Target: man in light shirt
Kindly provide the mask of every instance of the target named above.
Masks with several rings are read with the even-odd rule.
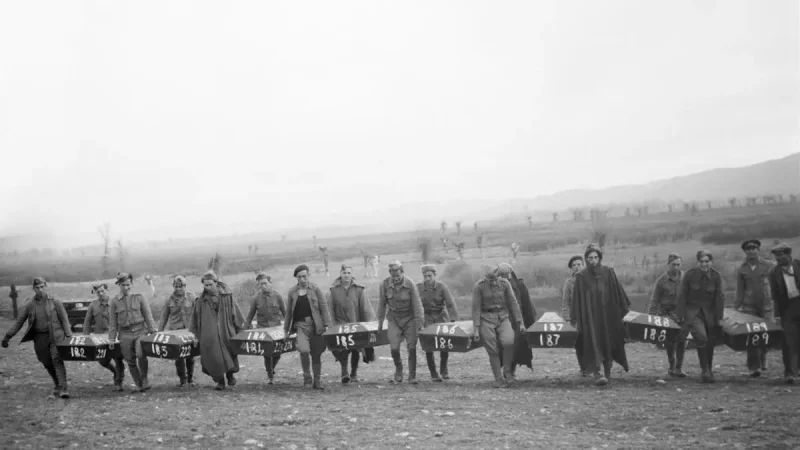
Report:
[[[782,325],[784,331],[783,352],[784,373],[785,381],[789,384],[793,384],[798,375],[798,356],[800,352],[800,261],[792,258],[792,249],[785,242],[775,246],[771,251],[775,257],[777,264],[769,273],[770,285],[774,303],[776,321]]]

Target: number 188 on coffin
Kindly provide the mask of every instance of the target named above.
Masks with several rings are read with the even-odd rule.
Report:
[[[634,341],[646,342],[654,344],[670,342],[674,340],[680,332],[681,328],[675,321],[667,317],[652,315],[631,311],[623,318],[623,322],[628,332],[628,338]]]
[[[114,350],[108,350],[109,339],[107,334],[93,334],[89,335],[78,335],[65,339],[55,345],[63,361],[97,361],[109,357],[117,357],[121,356],[121,351],[117,340]]]
[[[459,321],[447,323],[438,323],[430,325],[418,333],[419,342],[424,352],[467,352],[483,346],[483,342],[480,339],[474,340],[474,327],[472,321]]]
[[[140,341],[143,352],[147,357],[176,360],[182,358],[199,356],[200,352],[198,347],[195,346],[196,339],[194,335],[186,329],[181,330],[176,330],[160,332],[154,334],[140,337]]]
[[[268,357],[296,350],[296,334],[287,337],[282,326],[274,326],[276,327],[257,328],[243,331],[234,336],[231,340],[238,355],[264,356]]]
[[[378,333],[378,321],[371,322],[360,322],[330,326],[323,335],[327,349],[334,351],[359,349],[384,345],[388,344],[387,322],[385,320],[382,330]]]
[[[577,330],[563,319],[560,315],[552,312],[547,312],[524,332],[529,348],[574,348],[577,340]]]

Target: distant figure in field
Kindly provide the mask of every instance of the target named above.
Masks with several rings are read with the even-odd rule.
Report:
[[[329,263],[327,247],[325,246],[320,246],[319,249],[322,252],[323,256],[323,260],[325,269],[325,273],[328,278],[330,276],[329,267]]]
[[[787,384],[794,384],[798,373],[798,359],[800,355],[800,261],[792,258],[792,248],[784,243],[779,243],[771,251],[777,260],[777,266],[772,269],[769,275],[771,290],[775,304],[776,320],[784,329],[783,351],[784,377]]]
[[[667,262],[668,270],[657,279],[654,285],[648,313],[654,315],[668,317],[677,323],[676,311],[678,294],[684,275],[681,269],[682,259],[677,253],[670,253]],[[684,358],[686,338],[679,333],[673,341],[667,342],[665,344],[669,365],[668,376],[683,378],[687,376],[681,371]]]
[[[573,298],[575,279],[577,275],[584,267],[584,259],[579,254],[571,257],[568,263],[568,267],[572,272],[565,282],[562,294],[562,305],[561,310],[562,318],[573,326],[577,325],[572,314],[571,309]],[[582,357],[582,342],[579,336],[576,340],[575,349],[580,369],[580,375],[583,377],[587,376]]]
[[[770,288],[768,275],[774,266],[772,262],[765,260],[759,256],[759,252],[761,244],[759,240],[751,239],[742,243],[741,247],[746,255],[746,259],[736,271],[737,281],[734,308],[741,312],[769,320],[773,320],[773,303]],[[751,377],[759,377],[762,371],[767,371],[767,348],[748,348],[746,362]]]
[[[16,319],[18,315],[18,308],[17,301],[18,295],[19,295],[17,290],[15,284],[12,284],[10,288],[10,292],[9,297],[11,298],[12,302],[13,318]]]
[[[512,263],[516,263],[516,258],[520,248],[518,244],[515,242],[511,244],[512,259]]]
[[[144,280],[151,290],[151,296],[155,298],[155,287],[154,285],[152,276],[146,275],[145,277],[144,275]]]
[[[379,255],[368,255],[368,261],[366,274],[366,278],[371,278],[375,277],[376,279],[379,275],[379,271],[380,257]]]

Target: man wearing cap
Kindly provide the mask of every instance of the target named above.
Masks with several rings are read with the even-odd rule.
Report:
[[[116,282],[121,292],[111,300],[109,308],[109,349],[113,349],[115,340],[119,339],[122,354],[137,387],[137,392],[143,392],[151,388],[148,378],[148,360],[142,350],[140,338],[157,330],[155,324],[148,301],[140,294],[131,292],[133,277],[130,273],[120,272],[116,278]]]
[[[685,337],[690,331],[696,344],[698,356],[702,372],[701,377],[703,383],[714,383],[713,364],[714,346],[719,335],[722,323],[724,302],[724,295],[722,289],[722,277],[716,270],[712,268],[713,256],[705,250],[699,250],[696,256],[698,266],[685,272],[678,295],[676,310],[676,318],[683,328],[681,334]]]
[[[401,383],[403,379],[403,368],[400,351],[401,343],[405,339],[408,356],[409,384],[417,384],[416,375],[416,355],[417,335],[424,325],[424,311],[417,287],[412,280],[404,275],[404,269],[402,263],[396,259],[388,264],[390,276],[383,280],[379,288],[378,324],[378,332],[383,328],[384,315],[387,319],[388,326],[387,330],[391,353],[396,369],[392,383]]]
[[[34,298],[28,300],[9,331],[5,335],[1,343],[3,348],[7,348],[10,340],[21,328],[24,323],[28,321],[28,327],[20,343],[33,340],[37,358],[49,373],[55,385],[52,393],[53,397],[69,398],[66,369],[56,347],[56,343],[66,338],[71,338],[72,334],[66,311],[61,301],[51,296],[47,290],[47,284],[44,278],[36,277],[33,282]]]
[[[513,381],[517,365],[524,365],[528,367],[532,370],[532,351],[524,335],[523,331],[532,325],[536,319],[536,310],[530,298],[528,289],[523,279],[517,277],[511,265],[507,263],[500,263],[497,267],[498,276],[510,282],[515,297],[521,310],[522,320],[524,326],[523,330],[514,329],[515,336],[514,347],[514,356],[510,370],[506,375]],[[502,353],[501,356],[501,365],[502,363]]]
[[[290,289],[288,293],[287,316],[283,326],[286,334],[297,333],[297,348],[300,354],[301,364],[304,377],[304,387],[312,387],[320,390],[324,389],[321,383],[321,354],[326,350],[322,335],[331,324],[329,306],[320,288],[315,284],[309,281],[309,269],[307,265],[301,264],[293,271],[298,283]],[[313,372],[313,380],[309,369],[309,364]]]
[[[562,293],[562,303],[561,310],[562,318],[573,326],[577,323],[572,317],[571,310],[572,298],[574,289],[575,277],[584,268],[584,260],[582,256],[578,255],[573,255],[568,262],[568,267],[571,271],[571,275],[566,279]],[[576,357],[579,363],[581,377],[587,376],[585,368],[583,365],[582,354],[582,340],[578,337],[575,344]]]
[[[83,326],[83,333],[87,335],[94,333],[107,335],[109,330],[109,310],[110,308],[108,290],[107,284],[104,283],[93,286],[92,293],[97,294],[97,300],[93,301],[87,310]],[[112,357],[110,350],[106,356],[98,361],[100,365],[113,373],[114,391],[124,391],[123,385],[125,369],[123,356]]]
[[[524,330],[522,315],[510,282],[504,278],[498,276],[498,268],[487,268],[486,275],[474,285],[472,304],[472,318],[474,329],[474,338],[482,340],[486,349],[495,381],[495,387],[507,387],[512,379],[511,370],[514,358],[514,329]]]
[[[188,330],[194,335],[198,342],[202,372],[210,376],[216,384],[215,390],[224,390],[226,379],[229,387],[235,386],[236,382],[234,374],[239,371],[238,358],[235,347],[230,339],[241,331],[244,318],[240,309],[233,297],[232,292],[228,285],[219,279],[213,270],[209,270],[201,277],[205,289],[195,302]]]
[[[286,315],[286,310],[284,301],[280,293],[273,289],[271,281],[271,276],[263,272],[259,272],[256,277],[256,281],[259,286],[259,291],[250,300],[249,311],[241,328],[248,329],[252,328],[252,321],[255,316],[257,321],[256,327],[260,328],[277,327],[282,326],[283,319]],[[268,378],[268,384],[273,384],[274,378],[275,368],[280,359],[280,354],[276,354],[272,356],[264,356],[264,363]]]
[[[179,275],[173,279],[173,292],[167,301],[163,308],[158,331],[187,329],[190,323],[193,309],[195,304],[196,298],[195,294],[186,290],[187,285],[186,280],[183,276]],[[194,356],[190,356],[183,358],[176,358],[175,363],[176,371],[179,378],[179,383],[178,387],[182,387],[188,384],[191,387],[196,386],[193,380],[194,368]]]
[[[603,386],[609,383],[613,362],[620,364],[627,373],[629,369],[624,344],[625,336],[623,318],[630,310],[630,302],[613,268],[602,265],[603,251],[596,244],[591,244],[586,249],[584,256],[587,267],[576,275],[571,310],[571,319],[575,321],[582,347],[583,368],[593,373],[596,386]],[[603,374],[599,371],[601,364],[603,368]]]
[[[684,274],[681,269],[682,259],[677,253],[670,253],[667,260],[668,271],[656,279],[653,289],[648,314],[668,317],[677,322],[676,311],[677,297]],[[680,332],[673,341],[665,343],[669,365],[668,376],[683,378],[687,376],[682,372],[682,366],[684,359],[686,337]]]
[[[366,290],[364,286],[356,282],[353,278],[353,267],[344,263],[340,270],[340,276],[334,280],[327,297],[334,325],[345,324],[357,322],[369,322],[375,320],[375,314],[372,306],[366,295]],[[340,350],[332,353],[341,366],[341,378],[342,384],[358,382],[357,373],[360,354],[360,350]],[[350,358],[350,370],[348,373],[348,354]]]
[[[737,284],[734,308],[741,312],[769,320],[773,320],[773,308],[768,275],[774,264],[760,257],[759,252],[761,244],[759,240],[751,239],[742,243],[741,247],[746,255],[746,259],[736,271]],[[747,348],[747,366],[751,377],[759,377],[762,371],[767,370],[767,348]]]
[[[423,282],[417,284],[417,289],[420,296],[424,314],[424,327],[437,323],[455,322],[458,318],[457,307],[447,286],[436,279],[436,265],[426,264],[421,267]],[[433,352],[426,352],[425,354],[432,381],[441,383],[443,379],[449,379],[447,364],[449,352],[442,351],[440,355],[440,363],[441,377],[437,371]]]
[[[798,359],[800,355],[800,261],[792,258],[792,249],[785,242],[775,246],[771,251],[775,257],[777,264],[769,274],[770,285],[775,307],[776,321],[780,323],[784,331],[783,347],[782,348],[785,380],[789,384],[794,384],[798,374]]]

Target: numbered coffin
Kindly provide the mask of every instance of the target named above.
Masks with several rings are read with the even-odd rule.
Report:
[[[334,351],[359,349],[384,345],[388,344],[387,322],[385,320],[382,331],[378,332],[378,321],[372,322],[361,322],[331,326],[323,335],[327,349]]]
[[[781,327],[772,321],[755,316],[739,312],[731,308],[725,308],[722,322],[723,340],[724,344],[734,350],[741,351],[751,348],[780,348],[780,344],[783,337],[783,331]]]
[[[418,333],[418,338],[423,351],[428,352],[467,352],[483,346],[483,342],[479,339],[475,340],[473,335],[475,330],[472,321],[458,321],[456,322],[432,324]]]
[[[530,348],[574,348],[577,340],[577,329],[568,323],[559,315],[553,312],[547,312],[526,330],[524,334]]]
[[[674,320],[668,317],[646,314],[634,311],[630,311],[623,319],[629,340],[657,344],[661,344],[672,341],[679,335],[681,328]]]
[[[194,346],[197,340],[193,334],[187,330],[176,330],[160,332],[146,336],[140,338],[143,353],[148,357],[174,360],[187,357],[195,357],[200,355],[199,347]]]
[[[107,334],[92,334],[88,335],[77,335],[70,338],[67,338],[56,344],[57,349],[63,361],[96,361],[101,360],[107,357],[121,357],[121,351],[119,345],[119,341],[115,341],[115,346],[113,350],[109,350],[108,346],[110,341]]]
[[[276,327],[257,328],[240,332],[231,339],[237,354],[241,355],[264,356],[271,356],[296,350],[296,333],[287,337],[282,326],[274,326]]]

